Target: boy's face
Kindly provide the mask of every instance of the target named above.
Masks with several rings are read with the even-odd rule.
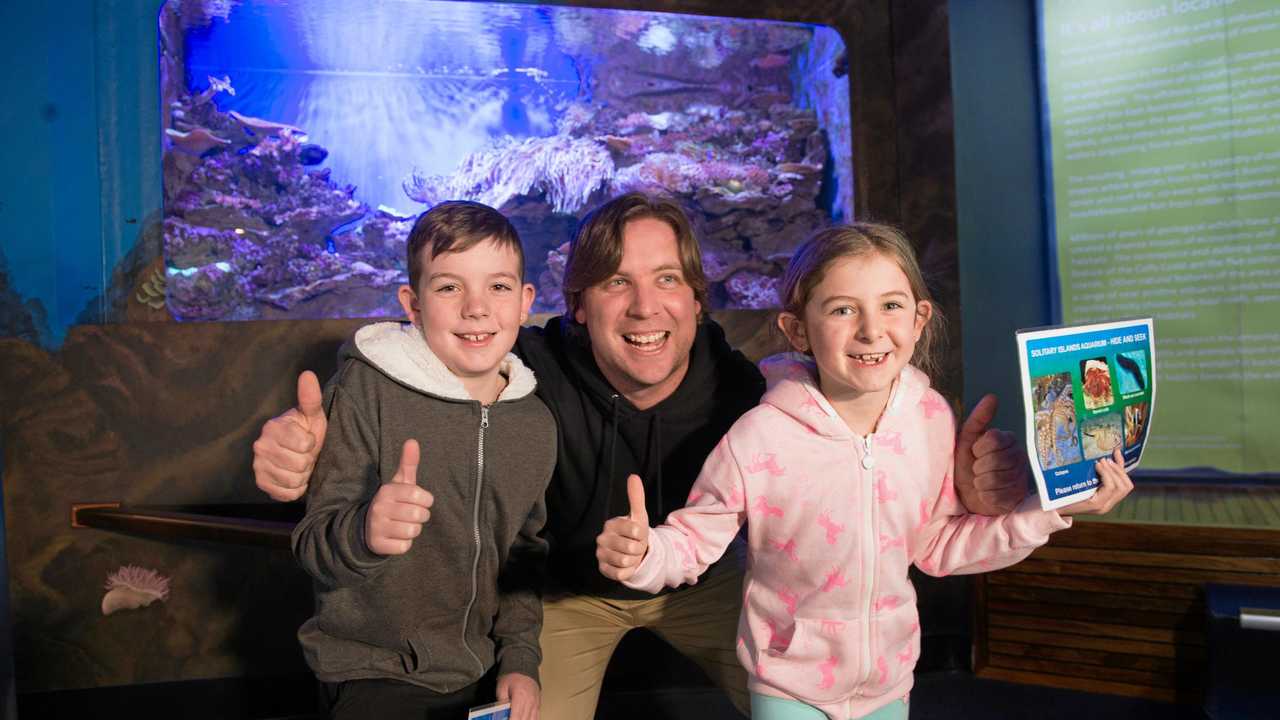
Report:
[[[401,286],[398,297],[411,322],[420,328],[431,350],[462,382],[473,398],[486,402],[494,400],[502,386],[499,376],[499,364],[514,345],[520,325],[527,320],[535,292],[533,286],[521,282],[519,259],[514,250],[486,239],[461,252],[445,252],[431,259],[429,248],[422,249],[422,267],[418,287]]]

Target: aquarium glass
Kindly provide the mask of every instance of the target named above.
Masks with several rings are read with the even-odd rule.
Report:
[[[164,184],[164,279],[151,284],[147,301],[181,321],[400,316],[395,288],[406,281],[405,240],[415,215],[446,199],[471,199],[495,206],[512,219],[526,244],[527,280],[538,287],[537,311],[560,310],[566,243],[587,211],[610,197],[631,190],[664,192],[680,200],[697,223],[714,308],[775,307],[777,282],[794,248],[812,229],[853,216],[847,61],[843,39],[829,27],[781,22],[551,6],[393,0],[196,2],[171,0],[160,9],[159,26]]]

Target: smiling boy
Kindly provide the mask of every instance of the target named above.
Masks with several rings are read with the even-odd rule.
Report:
[[[512,702],[512,718],[526,719],[538,716],[541,610],[536,579],[547,546],[538,536],[546,517],[543,495],[555,463],[555,424],[544,404],[534,396],[534,374],[510,351],[534,298],[533,286],[523,283],[523,255],[518,235],[504,216],[479,203],[449,202],[438,205],[418,219],[408,241],[409,284],[397,292],[410,323],[378,323],[361,328],[344,351],[328,400],[329,430],[314,473],[305,516],[292,534],[295,556],[315,581],[316,613],[298,632],[308,663],[322,682],[331,717],[456,717],[467,708],[497,698]]]

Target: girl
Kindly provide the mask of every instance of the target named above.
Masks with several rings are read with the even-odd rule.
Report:
[[[860,224],[819,231],[795,252],[780,289],[784,307],[777,322],[796,352],[767,359],[761,365],[770,386],[760,405],[741,417],[709,457],[684,507],[650,533],[639,479],[629,479],[632,515],[610,520],[598,540],[599,567],[605,575],[647,592],[695,582],[748,521],[749,564],[739,625],[738,655],[750,674],[753,720],[904,718],[921,640],[914,592],[907,573],[910,563],[933,575],[982,572],[1014,564],[1071,522],[1063,515],[1107,511],[1132,489],[1119,455],[1097,462],[1102,485],[1093,499],[1053,512],[1041,511],[1033,494],[1014,512],[997,518],[965,514],[950,477],[956,428],[948,403],[930,387],[926,371],[934,370],[939,321],[908,240],[890,227]]]

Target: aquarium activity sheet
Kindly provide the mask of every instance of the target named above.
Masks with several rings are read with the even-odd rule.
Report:
[[[1099,482],[1094,463],[1120,447],[1126,470],[1133,470],[1139,463],[1151,422],[1155,396],[1155,369],[1153,320],[1144,319],[1020,330],[1016,333],[1026,420],[1027,446],[1042,508],[1049,510],[1090,498]]]

